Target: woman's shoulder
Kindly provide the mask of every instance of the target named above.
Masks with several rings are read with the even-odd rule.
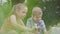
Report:
[[[10,17],[17,17],[15,15],[11,15]]]
[[[15,15],[11,15],[10,18],[11,19],[16,19],[16,16]]]
[[[11,15],[10,18],[11,23],[12,22],[16,22],[16,16],[15,15]]]
[[[12,16],[8,16],[5,20],[5,22],[11,21],[12,20],[16,18],[15,15],[10,15]]]

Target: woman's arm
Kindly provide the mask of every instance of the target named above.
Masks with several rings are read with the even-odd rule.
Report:
[[[19,29],[22,29],[27,30],[28,28],[24,26],[17,23],[16,17],[17,16],[14,15],[10,16],[10,20],[12,25]]]

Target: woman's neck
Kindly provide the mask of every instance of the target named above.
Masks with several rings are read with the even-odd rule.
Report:
[[[17,20],[21,19],[20,18],[18,15],[14,14],[12,15],[15,15],[16,19]]]

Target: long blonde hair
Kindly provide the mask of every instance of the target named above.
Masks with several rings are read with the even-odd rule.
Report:
[[[6,18],[2,26],[1,29],[5,29],[6,27],[10,27],[8,25],[10,25],[11,23],[10,23],[10,16],[13,15],[13,14],[16,15],[15,11],[16,11],[16,9],[20,10],[22,8],[27,6],[25,4],[20,3],[13,6],[13,8],[12,9],[11,12],[9,14]],[[5,28],[4,28],[5,27]]]
[[[9,16],[13,14],[17,14],[15,13],[16,11],[16,9],[21,10],[21,8],[26,7],[27,7],[25,4],[19,3],[15,5],[14,4],[9,14]]]

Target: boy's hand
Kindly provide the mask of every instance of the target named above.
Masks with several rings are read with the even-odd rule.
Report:
[[[43,28],[39,26],[38,27],[37,26],[38,30]]]
[[[40,34],[40,32],[36,32],[36,34]]]
[[[34,31],[35,33],[35,29],[33,28],[28,28],[27,31],[29,31],[33,33]]]
[[[35,28],[35,30],[39,30],[43,28],[39,26]]]

